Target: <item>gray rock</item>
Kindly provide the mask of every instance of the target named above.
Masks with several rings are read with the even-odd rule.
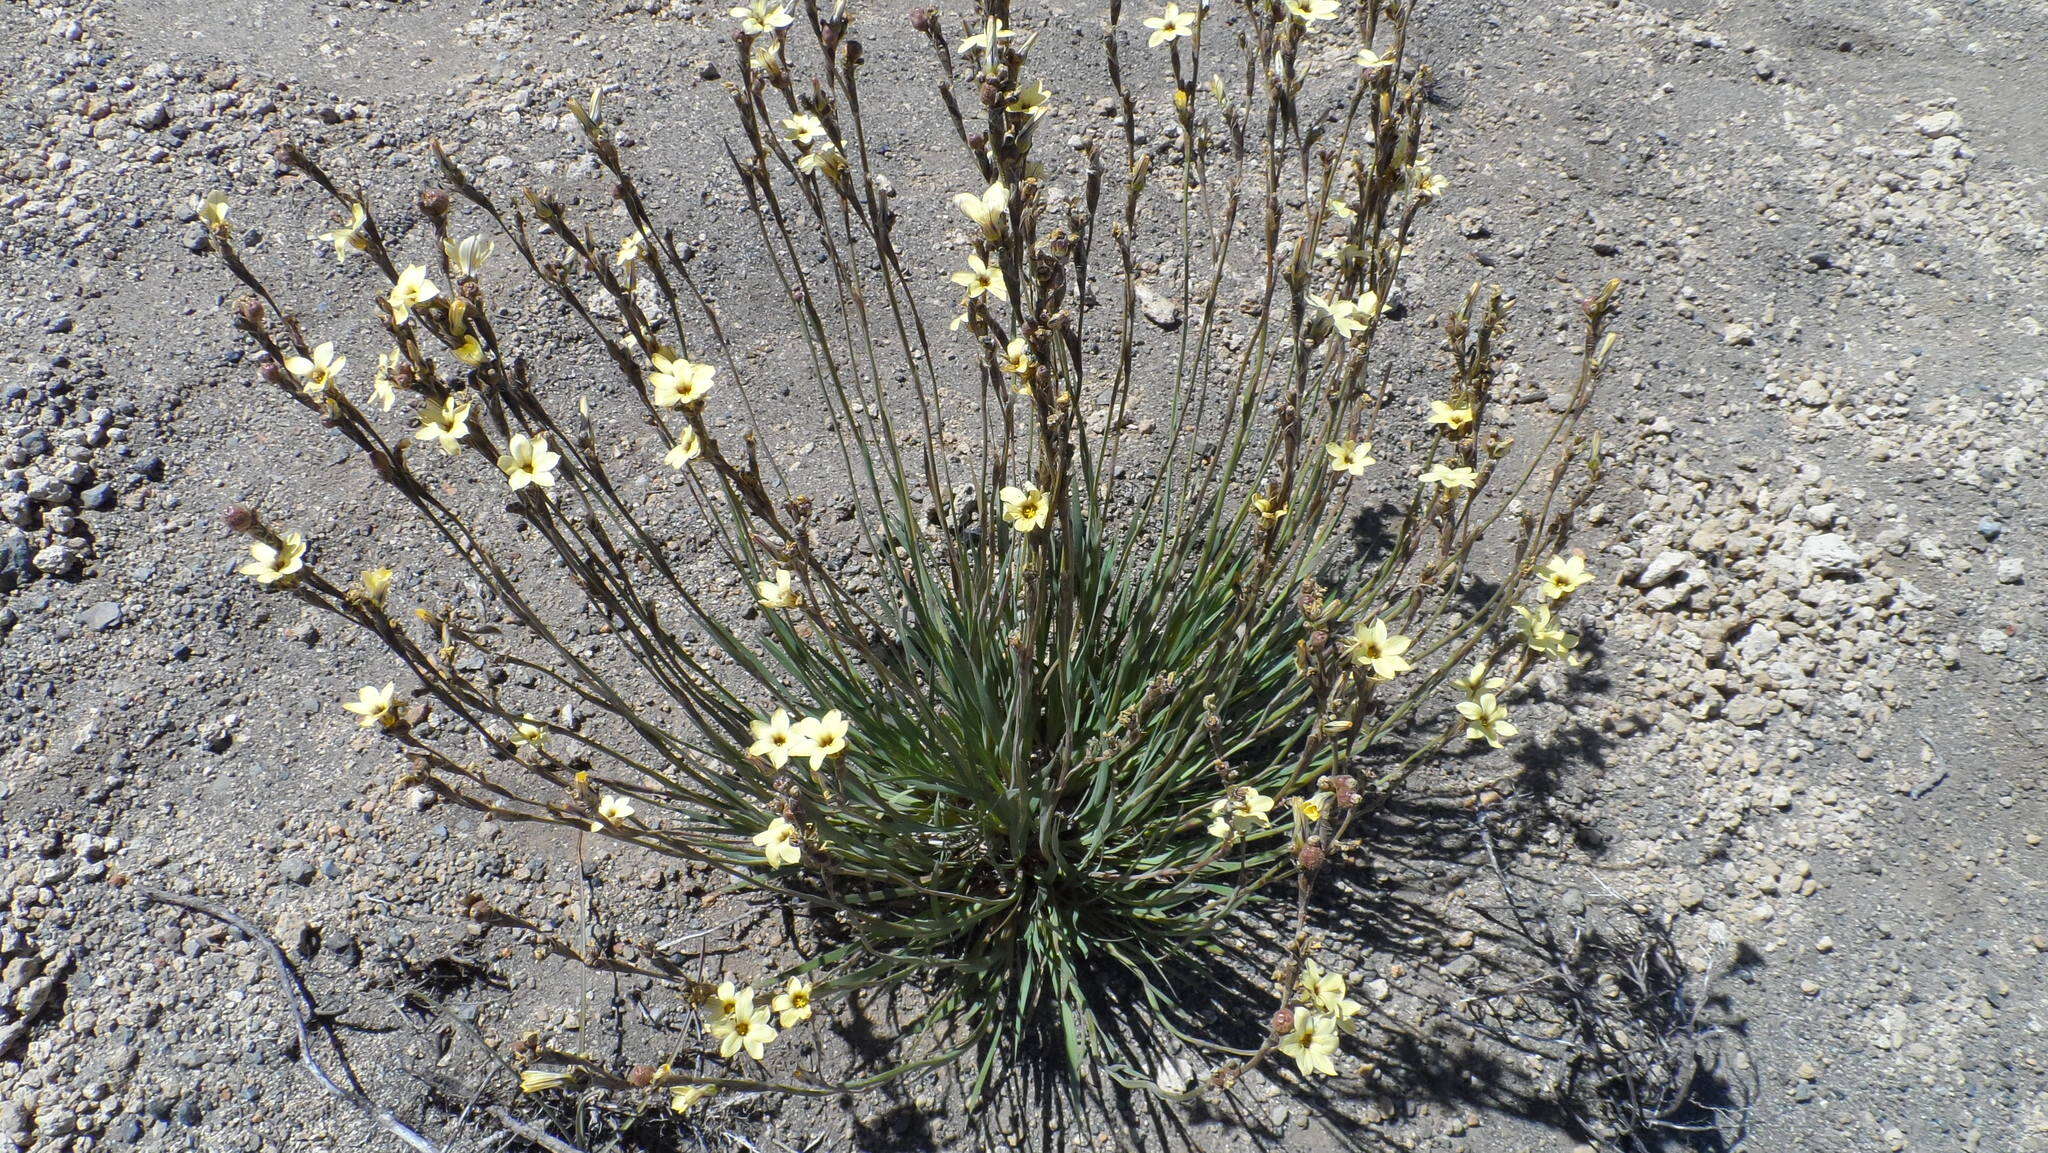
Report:
[[[35,553],[29,537],[18,529],[10,529],[0,536],[0,592],[9,592],[29,582],[35,574],[33,561]]]
[[[106,511],[114,506],[116,499],[112,486],[102,482],[91,487],[80,494],[80,503],[86,508],[93,511]]]
[[[1178,301],[1158,293],[1147,285],[1141,283],[1135,288],[1139,306],[1146,319],[1163,330],[1172,331],[1180,325],[1183,316]]]
[[[1800,556],[1820,572],[1831,575],[1851,575],[1860,573],[1863,567],[1862,554],[1843,534],[1829,532],[1815,535],[1805,540],[1800,546]]]
[[[2024,583],[2025,575],[2025,566],[2023,560],[2017,557],[2006,557],[1998,561],[1996,568],[1996,579],[2000,584],[2015,585]]]
[[[78,557],[76,551],[64,544],[53,544],[36,552],[32,559],[34,568],[49,575],[62,577],[71,574],[78,566]]]
[[[315,876],[315,869],[312,863],[300,857],[289,857],[282,860],[279,865],[280,875],[289,883],[302,886],[311,884]]]
[[[1655,556],[1633,583],[1640,589],[1653,589],[1670,581],[1697,564],[1697,559],[1692,553],[1675,550],[1664,550]]]
[[[117,601],[102,601],[90,607],[80,618],[82,623],[87,627],[99,631],[107,631],[120,625],[124,619],[123,606]]]
[[[1931,139],[1959,134],[1962,124],[1961,118],[1958,113],[1952,110],[1944,110],[1918,118],[1915,122],[1915,128],[1923,136]]]

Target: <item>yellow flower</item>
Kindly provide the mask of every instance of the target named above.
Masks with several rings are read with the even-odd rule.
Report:
[[[350,207],[349,219],[346,223],[328,232],[311,235],[307,239],[333,245],[337,264],[343,264],[351,251],[359,251],[367,248],[367,239],[362,229],[366,221],[366,211],[361,203],[352,203]]]
[[[1462,466],[1451,466],[1441,462],[1434,465],[1419,478],[1424,483],[1438,483],[1448,492],[1459,489],[1476,489],[1477,473],[1473,468]]]
[[[750,722],[750,730],[754,740],[748,751],[751,756],[765,757],[777,770],[783,767],[793,758],[810,754],[809,742],[792,722],[789,711],[778,708],[766,721],[758,720]]]
[[[218,190],[207,192],[204,197],[195,196],[191,198],[190,203],[204,227],[213,235],[225,238],[233,236],[233,227],[229,219],[229,203],[224,193]]]
[[[794,20],[780,3],[771,3],[767,0],[753,0],[749,5],[731,8],[729,15],[741,21],[743,32],[750,36],[766,35],[790,25]]]
[[[649,247],[644,233],[637,230],[622,240],[614,257],[614,262],[626,276],[631,277],[639,265],[645,260]]]
[[[457,296],[450,301],[448,319],[451,333],[460,343],[451,351],[458,360],[471,367],[478,367],[484,359],[484,349],[474,333],[469,328],[466,317],[468,302]]]
[[[1305,1075],[1334,1075],[1336,1071],[1332,1057],[1338,1048],[1339,1030],[1334,1019],[1311,1012],[1307,1006],[1295,1006],[1294,1011],[1295,1022],[1293,1030],[1282,1039],[1279,1048],[1282,1053],[1294,1059],[1300,1072]]]
[[[1440,425],[1453,434],[1460,433],[1474,422],[1475,416],[1473,409],[1468,405],[1453,405],[1443,401],[1431,401],[1431,413],[1427,423]]]
[[[438,443],[443,452],[451,456],[461,451],[461,442],[468,436],[467,418],[473,408],[470,402],[460,399],[458,395],[452,395],[445,401],[429,400],[422,409],[420,426],[413,435],[416,440]]]
[[[1040,80],[1034,79],[1023,88],[1014,93],[1004,107],[1009,112],[1027,116],[1034,120],[1042,116],[1049,110],[1051,93]]]
[[[712,1029],[713,1036],[720,1040],[720,1055],[728,1059],[744,1051],[755,1060],[761,1059],[765,1046],[776,1038],[778,1031],[769,1023],[770,1010],[753,1004],[753,990],[741,991],[732,1012],[716,1023]]]
[[[1306,298],[1308,304],[1325,312],[1329,317],[1333,328],[1339,336],[1347,338],[1366,329],[1370,314],[1361,312],[1356,301],[1347,299],[1330,299],[1320,295],[1312,294]]]
[[[377,370],[372,382],[371,401],[381,407],[382,411],[388,412],[395,406],[396,396],[393,375],[401,363],[402,355],[397,349],[378,355]]]
[[[762,608],[782,610],[798,608],[802,603],[802,597],[793,586],[793,575],[787,570],[777,568],[771,581],[759,581],[754,584],[758,603]]]
[[[963,39],[958,49],[958,54],[964,56],[976,51],[989,52],[995,44],[1013,39],[1016,34],[1005,26],[1003,21],[990,16],[981,32]]]
[[[461,239],[443,238],[442,244],[445,256],[454,274],[459,277],[473,278],[477,276],[485,262],[495,250],[494,242],[479,235],[472,235]]]
[[[1353,476],[1362,476],[1365,468],[1377,462],[1371,455],[1372,447],[1370,442],[1344,440],[1326,445],[1326,451],[1331,461],[1330,470],[1348,473]]]
[[[969,254],[968,259],[969,269],[951,273],[951,280],[967,290],[966,299],[972,300],[986,293],[1006,302],[1009,297],[1002,269],[986,264],[979,255]]]
[[[1360,1004],[1347,998],[1347,984],[1341,975],[1324,971],[1315,961],[1311,960],[1304,965],[1299,982],[1300,988],[1317,1011],[1341,1025],[1357,1015],[1364,1008]]]
[[[1574,666],[1583,663],[1584,658],[1575,656],[1572,651],[1579,642],[1578,636],[1566,633],[1553,618],[1550,609],[1546,607],[1530,608],[1516,604],[1513,609],[1520,617],[1520,630],[1525,643],[1532,651],[1562,659]]]
[[[1022,489],[1012,486],[1003,487],[998,493],[1002,506],[1002,517],[1018,533],[1028,533],[1047,526],[1051,513],[1050,495],[1033,485]]]
[[[813,1013],[811,1002],[813,988],[812,984],[797,977],[789,977],[783,992],[776,994],[770,1006],[779,1016],[779,1023],[782,1028],[787,1029],[811,1017]]]
[[[251,542],[249,551],[253,559],[237,569],[241,574],[253,577],[263,585],[268,586],[282,582],[289,583],[302,568],[306,547],[301,534],[295,532],[283,536],[277,547],[262,541]]]
[[[991,184],[980,196],[970,193],[957,194],[952,202],[979,227],[984,237],[992,241],[998,239],[1003,233],[1009,201],[1008,189],[1000,182]]]
[[[647,376],[652,389],[653,403],[661,407],[688,406],[700,402],[712,387],[716,369],[714,365],[696,363],[683,358],[672,358],[658,351],[651,356],[654,371]]]
[[[1315,23],[1333,18],[1338,14],[1339,6],[1336,0],[1288,0],[1286,7],[1291,16],[1305,25],[1311,26]]]
[[[1025,378],[1035,366],[1035,361],[1030,352],[1028,343],[1023,337],[1015,337],[1008,341],[999,362],[1000,370],[1006,374]],[[1028,380],[1020,379],[1017,387],[1019,392],[1029,392]]]
[[[380,610],[385,605],[394,573],[388,566],[365,570],[360,577],[360,587],[363,599]]]
[[[524,747],[542,747],[550,737],[550,731],[530,713],[523,714],[521,720],[515,724],[511,740],[514,745]]]
[[[1241,833],[1269,825],[1274,800],[1250,786],[1238,786],[1210,806],[1211,821],[1207,832],[1220,840],[1234,832]]]
[[[673,1087],[671,1091],[670,1108],[676,1114],[687,1114],[702,1102],[717,1093],[718,1087],[714,1085],[693,1084]]]
[[[1487,662],[1476,662],[1465,675],[1452,681],[1452,685],[1469,698],[1475,699],[1483,694],[1498,692],[1505,684],[1504,678],[1488,676],[1489,667]]]
[[[1356,219],[1356,211],[1345,201],[1339,198],[1330,198],[1326,203],[1330,215],[1334,218],[1342,220]]]
[[[1370,670],[1372,676],[1379,680],[1389,680],[1413,668],[1403,655],[1412,645],[1412,638],[1390,633],[1382,619],[1375,618],[1370,621],[1357,623],[1351,635],[1341,644],[1346,654],[1357,665]]]
[[[665,453],[664,462],[673,469],[682,469],[691,461],[702,455],[702,444],[701,439],[693,427],[685,426],[677,436],[675,444]]]
[[[820,768],[828,758],[843,755],[849,747],[847,739],[850,728],[848,720],[840,710],[834,709],[819,717],[805,717],[794,725],[800,741],[809,747],[801,754],[809,756],[813,768]]]
[[[784,137],[800,146],[807,147],[815,141],[827,139],[828,134],[819,117],[809,113],[799,113],[783,120],[781,124],[784,130]]]
[[[497,465],[506,476],[511,489],[516,492],[534,484],[542,488],[551,488],[555,482],[554,471],[560,462],[560,456],[549,448],[546,434],[529,437],[522,433],[515,433],[511,437],[505,453],[498,458]]]
[[[1305,823],[1313,824],[1322,820],[1330,811],[1333,795],[1327,792],[1318,792],[1308,797],[1295,797],[1290,802],[1299,818]]]
[[[843,154],[831,141],[820,141],[813,145],[806,154],[798,159],[796,166],[801,173],[812,175],[821,175],[830,181],[845,171],[846,161]]]
[[[1142,23],[1153,32],[1148,39],[1148,47],[1157,47],[1178,39],[1192,37],[1197,26],[1197,13],[1193,11],[1182,11],[1176,3],[1168,2],[1160,16],[1146,18]]]
[[[738,1008],[742,994],[731,981],[727,980],[721,983],[703,1009],[708,1027],[715,1028],[718,1024],[734,1015]],[[745,994],[751,1002],[751,989]]]
[[[1559,600],[1569,595],[1592,579],[1584,558],[1578,555],[1568,557],[1555,555],[1536,572],[1542,597],[1549,600]]]
[[[408,323],[414,308],[439,296],[439,289],[428,279],[425,266],[412,265],[405,268],[390,289],[387,298],[394,324],[402,325]]]
[[[635,809],[627,799],[613,795],[605,795],[601,799],[597,809],[599,820],[590,822],[590,827],[593,832],[600,831],[605,824],[621,825],[635,814]]]
[[[765,830],[752,838],[752,843],[762,848],[767,866],[772,869],[800,863],[802,855],[801,845],[796,828],[783,818],[776,816]]]
[[[1419,198],[1426,200],[1441,196],[1447,188],[1448,182],[1446,178],[1434,172],[1429,164],[1418,161],[1410,167],[1404,178],[1409,186]]]
[[[1363,71],[1369,72],[1393,66],[1392,59],[1381,56],[1372,49],[1368,47],[1357,50],[1356,58],[1357,66]]]
[[[1519,730],[1509,721],[1507,709],[1499,703],[1496,693],[1486,692],[1475,698],[1457,703],[1457,710],[1467,723],[1465,735],[1468,740],[1483,740],[1493,748],[1502,748],[1502,739],[1516,736]]]
[[[1276,524],[1288,514],[1289,509],[1287,505],[1278,501],[1274,498],[1262,493],[1254,495],[1251,502],[1263,525],[1270,527]]]
[[[319,398],[338,375],[346,363],[346,357],[335,357],[332,342],[325,342],[313,348],[311,358],[295,356],[286,359],[283,366],[300,381],[303,391],[310,396]]]
[[[357,700],[343,703],[344,709],[359,716],[361,728],[394,727],[398,722],[397,706],[401,703],[395,697],[395,684],[387,682],[381,689],[373,686],[364,686],[359,690]]]
[[[576,1070],[571,1070],[525,1070],[520,1073],[520,1082],[521,1092],[529,1094],[550,1091],[566,1087],[576,1080]]]

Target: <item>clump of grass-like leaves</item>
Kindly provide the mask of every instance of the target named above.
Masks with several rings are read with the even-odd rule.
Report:
[[[1355,1015],[1338,959],[1311,957],[1317,880],[1344,854],[1351,819],[1455,743],[1513,737],[1506,704],[1538,659],[1573,659],[1558,610],[1587,575],[1561,549],[1598,457],[1580,433],[1613,288],[1589,301],[1583,366],[1561,416],[1515,442],[1493,404],[1502,296],[1475,287],[1442,325],[1446,380],[1417,387],[1379,346],[1417,216],[1444,190],[1421,145],[1423,106],[1401,6],[1312,0],[1110,16],[1104,42],[1114,138],[1049,149],[1090,98],[1047,92],[1028,26],[997,0],[958,23],[916,13],[939,70],[934,127],[958,146],[955,186],[900,195],[879,170],[861,108],[865,55],[848,16],[760,1],[738,17],[733,173],[796,336],[771,356],[750,347],[635,179],[596,100],[572,106],[626,221],[608,236],[544,190],[505,201],[441,155],[444,185],[420,200],[437,242],[400,254],[370,201],[294,150],[289,159],[338,203],[333,252],[375,266],[377,316],[391,343],[372,382],[287,311],[243,259],[223,199],[201,204],[217,251],[252,295],[237,311],[272,386],[354,445],[484,598],[396,605],[434,557],[336,556],[241,508],[255,578],[374,632],[397,661],[348,707],[406,749],[412,780],[489,814],[581,827],[713,870],[817,918],[761,972],[707,975],[657,950],[582,951],[583,961],[675,982],[703,1020],[659,1068],[630,1077],[567,1054],[541,1055],[528,1089],[584,1084],[668,1092],[685,1109],[715,1088],[837,1091],[971,1053],[983,1082],[1049,1039],[1074,1072],[1175,1095],[1229,1082],[1275,1053],[1329,1075]],[[900,1062],[860,1079],[793,1067],[773,1039],[852,989],[913,991],[923,1011],[902,1026]],[[545,288],[617,385],[600,393],[548,379],[511,335],[515,276]],[[807,380],[837,465],[795,484],[752,403],[790,379]],[[607,627],[568,635],[526,565],[536,550],[554,557]],[[906,217],[949,238],[952,269],[918,268],[903,241]],[[1265,1005],[1224,1003],[1223,969],[1268,991]],[[676,523],[706,540],[718,579],[704,579]]]

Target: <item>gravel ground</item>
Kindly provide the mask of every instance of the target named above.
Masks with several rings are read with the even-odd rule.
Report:
[[[1572,295],[1612,275],[1628,285],[1624,351],[1600,404],[1628,454],[1585,535],[1608,586],[1592,603],[1599,676],[1571,709],[1532,709],[1549,819],[1530,855],[1558,909],[1640,908],[1670,918],[1681,953],[1722,992],[1755,1088],[1748,1147],[1764,1150],[2048,1150],[2048,814],[2040,724],[2048,518],[2048,341],[2039,311],[2048,279],[2048,41],[2038,7],[2002,0],[1938,7],[1836,2],[1496,6],[1453,0],[1426,11],[1421,54],[1438,68],[1440,168],[1453,182],[1410,293],[1443,300],[1476,276],[1515,288],[1528,402],[1540,404],[1570,338]],[[725,118],[723,9],[679,3],[256,3],[229,10],[188,0],[108,0],[1,8],[0,484],[0,892],[0,1149],[387,1147],[388,1140],[310,1085],[257,949],[220,927],[141,902],[131,882],[199,892],[248,914],[294,951],[327,1004],[360,1024],[395,1024],[398,994],[462,960],[492,967],[501,983],[447,982],[500,1031],[599,1029],[617,989],[485,938],[457,915],[471,891],[558,919],[601,883],[629,910],[669,909],[666,932],[722,922],[686,881],[591,846],[588,883],[566,844],[430,808],[391,789],[388,761],[334,710],[373,654],[230,578],[236,550],[214,520],[223,503],[252,497],[288,519],[334,518],[369,491],[293,414],[257,410],[186,197],[224,188],[261,256],[307,293],[339,282],[302,235],[324,226],[269,158],[287,136],[370,184],[401,192],[428,179],[425,141],[443,138],[496,180],[570,181],[583,174],[561,101],[603,83],[625,97],[644,172],[704,231],[731,208],[705,187]],[[1386,1148],[1565,1151],[1575,1139],[1511,1108],[1387,1097],[1348,1109]],[[826,1148],[959,1144],[957,1123],[849,1110],[840,1116],[737,1116],[732,1125]],[[1423,962],[1370,958],[1362,974],[1391,1006],[1491,945],[1454,933]],[[1288,1133],[1312,1149],[1333,1139],[1277,1096],[1255,1126],[1204,1128],[1216,1147]],[[431,1034],[403,1026],[352,1042],[366,1071],[440,1057]],[[383,1073],[378,1091],[406,1110],[421,1104],[416,1081]],[[888,10],[868,38],[900,50],[909,34]],[[1062,35],[1094,21],[1080,9],[1049,13]],[[922,73],[877,103],[923,100]],[[1453,873],[1447,908],[1482,899]]]

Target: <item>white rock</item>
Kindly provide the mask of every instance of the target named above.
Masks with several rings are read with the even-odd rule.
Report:
[[[1830,532],[1809,537],[1801,544],[1800,557],[1823,573],[1852,574],[1860,571],[1863,564],[1861,552],[1842,534]]]
[[[1655,588],[1670,581],[1697,563],[1697,559],[1692,553],[1675,550],[1664,550],[1655,556],[1635,580],[1636,587],[1643,589]]]

